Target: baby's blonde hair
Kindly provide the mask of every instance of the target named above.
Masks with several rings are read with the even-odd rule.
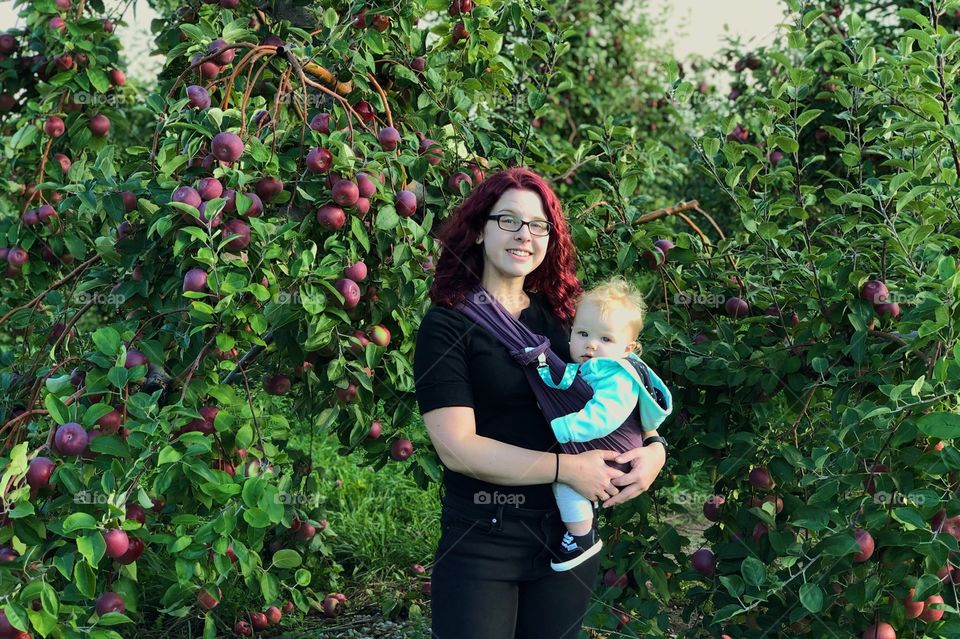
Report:
[[[632,333],[632,338],[637,339],[643,329],[646,307],[642,293],[634,286],[618,275],[586,291],[577,302],[578,309],[584,302],[592,302],[597,304],[601,317],[606,317],[608,313],[615,309],[621,309],[625,311],[626,321]]]

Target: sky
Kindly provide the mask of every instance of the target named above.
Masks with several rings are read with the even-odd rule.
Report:
[[[647,0],[654,11],[665,16],[667,25],[664,36],[672,45],[680,61],[692,54],[710,56],[722,46],[725,37],[739,37],[745,45],[758,45],[770,43],[776,35],[777,25],[782,16],[782,3],[777,0]],[[133,0],[131,9],[124,19],[130,24],[120,27],[117,31],[124,45],[124,52],[129,63],[128,76],[138,79],[148,79],[158,69],[159,58],[149,58],[149,49],[152,38],[149,28],[153,13],[145,0]],[[17,17],[11,0],[0,0],[0,31],[16,26]],[[116,6],[124,3],[108,0],[107,6]]]

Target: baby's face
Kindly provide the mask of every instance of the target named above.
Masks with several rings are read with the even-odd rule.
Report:
[[[571,333],[570,352],[574,362],[582,363],[593,357],[624,358],[635,349],[636,343],[628,323],[624,321],[625,310],[616,308],[610,309],[606,315],[602,318],[598,303],[585,301],[578,307]]]

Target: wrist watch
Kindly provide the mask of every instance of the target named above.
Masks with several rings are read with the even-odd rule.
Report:
[[[654,442],[659,442],[664,446],[665,452],[669,452],[669,445],[667,441],[664,437],[658,435],[656,436],[651,436],[644,438],[642,442],[644,447]]]

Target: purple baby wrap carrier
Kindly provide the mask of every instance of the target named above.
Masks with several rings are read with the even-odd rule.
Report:
[[[489,332],[505,346],[516,361],[521,364],[537,399],[539,407],[548,421],[561,416],[580,411],[593,396],[593,390],[578,372],[566,391],[548,386],[541,377],[538,365],[544,363],[549,367],[551,377],[555,380],[562,379],[568,366],[550,348],[550,342],[547,337],[534,333],[513,316],[492,296],[478,285],[455,308]],[[609,435],[586,442],[572,442],[560,444],[563,453],[576,454],[590,450],[613,450],[621,453],[642,446],[644,434],[638,410],[634,410],[626,421]],[[631,359],[648,391],[656,396],[658,404],[663,404],[659,391],[650,386],[645,365],[638,359]],[[608,459],[607,465],[628,473],[632,467],[628,464],[618,464]]]

